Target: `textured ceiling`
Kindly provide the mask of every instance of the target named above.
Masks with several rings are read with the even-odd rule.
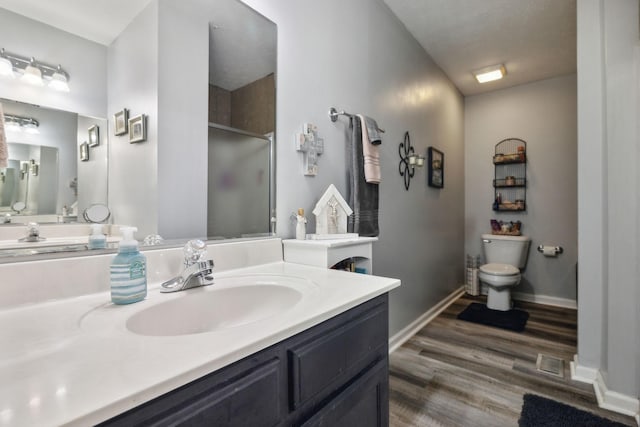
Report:
[[[552,77],[576,72],[576,0],[383,0],[465,96],[491,91]],[[481,85],[475,81],[471,71],[502,63],[506,66],[507,76],[502,80]]]

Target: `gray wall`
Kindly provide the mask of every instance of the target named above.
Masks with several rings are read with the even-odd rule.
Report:
[[[559,298],[570,304],[576,300],[577,224],[577,118],[576,75],[569,75],[518,86],[511,88],[465,98],[465,185],[466,225],[465,248],[468,254],[481,254],[481,234],[490,232],[490,219],[510,221],[520,220],[523,224],[523,233],[533,240],[522,282],[514,291],[539,297]],[[517,137],[527,141],[527,211],[520,213],[496,212],[492,211],[494,167],[492,160],[495,146],[501,139]],[[556,258],[546,258],[534,249],[540,244],[562,246],[565,252]]]
[[[601,0],[585,0],[578,2],[578,112],[579,158],[578,162],[579,234],[578,356],[580,365],[601,370],[608,389],[637,398],[640,394],[640,292],[638,286],[639,269],[638,265],[640,237],[640,184],[638,140],[639,134],[637,119],[640,113],[638,90],[640,55],[638,25],[638,2],[634,0],[623,0],[612,2]]]
[[[374,117],[385,131],[381,148],[382,180],[380,187],[380,241],[374,244],[374,274],[400,278],[403,286],[391,293],[390,329],[393,334],[417,318],[461,284],[464,262],[464,190],[463,97],[384,4],[378,0],[338,1],[291,1],[247,0],[246,3],[278,24],[277,123],[277,227],[279,236],[294,237],[294,225],[288,217],[300,206],[308,213],[331,183],[346,196],[346,141],[349,121],[343,116],[333,124],[326,114],[331,106],[354,113],[360,112]],[[431,144],[445,153],[445,188],[439,191],[426,186],[426,169],[417,171],[409,191],[405,191],[398,169],[398,145],[407,129],[418,152],[424,155]],[[319,174],[314,178],[302,176],[302,155],[294,150],[293,138],[305,122],[315,123],[325,143],[325,152],[319,158]],[[310,221],[307,231],[312,232],[316,227]]]

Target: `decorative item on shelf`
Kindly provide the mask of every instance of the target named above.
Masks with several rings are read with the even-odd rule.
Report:
[[[491,219],[491,233],[495,235],[502,235],[521,236],[521,231],[522,223],[519,221],[499,221],[495,219]]]
[[[521,145],[517,147],[517,151],[519,158],[520,161],[523,162],[526,160],[525,147]]]
[[[347,233],[347,219],[354,212],[334,185],[330,184],[328,188],[316,204],[314,208],[313,213],[316,219],[316,233],[307,235],[307,238],[314,240],[330,239],[349,238],[357,237],[357,233]]]
[[[297,212],[296,219],[296,240],[306,240],[306,226],[307,220],[304,215],[304,208],[299,208]]]
[[[134,143],[146,141],[147,137],[146,128],[147,115],[141,114],[128,120],[129,134],[129,142]]]
[[[514,176],[507,176],[505,179],[505,185],[508,186],[514,186],[516,182],[516,180]]]
[[[428,147],[428,186],[436,188],[444,188],[444,153],[432,147]]]
[[[99,129],[98,125],[92,125],[92,126],[88,128],[88,142],[90,147],[94,147],[99,145],[100,141],[99,133]]]
[[[400,155],[399,170],[400,176],[404,177],[404,185],[406,190],[409,190],[410,182],[415,173],[415,167],[422,167],[425,161],[424,157],[415,154],[414,148],[411,144],[409,132],[407,130],[404,135],[404,140],[399,145],[399,157]]]
[[[318,156],[324,153],[324,140],[318,137],[318,130],[317,126],[311,123],[304,123],[302,133],[297,133],[295,136],[295,143],[296,151],[303,152],[303,173],[307,176],[316,176],[318,172]]]
[[[86,141],[81,144],[80,145],[80,151],[79,149],[80,155],[80,160],[83,161],[88,161],[89,159],[89,145]]]
[[[129,109],[123,108],[122,110],[114,114],[114,135],[118,136],[122,135],[127,134],[128,130]]]
[[[69,87],[68,82],[70,78],[68,73],[62,69],[61,65],[54,66],[38,61],[33,57],[28,57],[6,52],[3,47],[0,51],[0,76],[4,77],[13,78],[19,77],[19,81],[35,86],[44,86],[46,81],[49,88],[64,92],[69,92]]]

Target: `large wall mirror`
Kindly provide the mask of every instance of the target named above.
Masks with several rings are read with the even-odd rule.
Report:
[[[172,241],[196,237],[227,238],[267,235],[273,231],[271,219],[275,214],[275,101],[277,26],[238,0],[185,0],[178,3],[160,0],[137,1],[128,23],[107,40],[87,39],[82,33],[46,16],[47,5],[35,0],[16,2],[0,0],[0,37],[7,52],[38,57],[45,62],[60,62],[69,74],[70,94],[50,95],[45,88],[20,88],[18,83],[0,81],[4,113],[37,118],[41,135],[9,139],[14,153],[33,152],[25,157],[16,155],[7,169],[0,172],[0,180],[9,183],[0,190],[0,213],[11,210],[13,223],[21,221],[10,205],[21,197],[28,200],[22,214],[43,215],[41,222],[57,218],[60,222],[64,207],[70,210],[67,221],[93,203],[106,203],[112,211],[109,223],[138,226],[138,238],[157,233]],[[131,144],[127,135],[114,135],[113,114],[127,108],[131,117],[142,113],[146,116],[147,140]],[[29,202],[28,180],[21,194],[19,182],[22,169],[36,164],[41,182],[38,189],[31,189],[31,197],[42,191],[45,176],[50,176],[47,202]],[[88,160],[79,150],[93,124],[100,128],[100,144],[90,147]],[[200,195],[195,214],[190,211],[186,188]],[[241,212],[252,213],[238,223]],[[91,23],[95,17],[87,15],[86,22]],[[42,157],[50,159],[45,166]],[[187,38],[197,34],[197,40]]]
[[[107,123],[106,119],[83,116],[77,113],[53,109],[16,101],[0,98],[5,118],[5,136],[8,148],[9,159],[7,168],[0,169],[0,212],[6,220],[5,225],[34,221],[40,223],[63,223],[83,221],[82,216],[76,214],[94,203],[107,203],[108,181],[108,150]],[[88,158],[82,161],[79,147],[89,139],[88,128],[101,129],[104,136],[90,145]],[[16,202],[24,204],[20,209],[13,208]]]

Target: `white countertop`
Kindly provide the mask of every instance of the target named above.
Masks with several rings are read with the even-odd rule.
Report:
[[[160,294],[159,282],[150,283],[147,300],[127,306],[115,306],[110,303],[110,294],[106,292],[26,305],[0,310],[0,426],[91,425],[107,419],[280,341],[399,286],[400,280],[332,270],[282,262],[277,262],[221,272],[214,276],[221,278],[242,274],[271,274],[297,277],[312,281],[316,286],[310,294],[286,312],[257,322],[213,332],[167,337],[137,335],[127,330],[125,323],[131,315],[155,304],[179,297],[187,292],[207,292],[214,289],[216,285],[170,294]]]
[[[378,237],[366,237],[358,236],[360,237],[341,239],[320,239],[316,240],[312,239],[308,239],[304,240],[300,239],[287,239],[282,241],[283,245],[287,246],[310,247],[316,246],[329,247],[335,247],[350,246],[356,244],[372,243],[378,241]]]

